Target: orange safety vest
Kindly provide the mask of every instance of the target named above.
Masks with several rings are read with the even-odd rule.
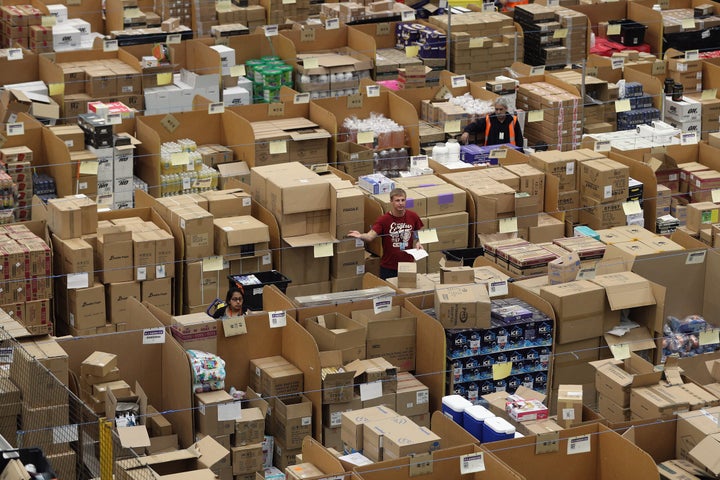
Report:
[[[517,122],[517,116],[513,115],[513,119],[510,125],[509,134],[509,143],[512,145],[516,145],[515,140],[515,133],[514,129]],[[490,131],[491,122],[490,121],[490,115],[488,114],[485,118],[486,122],[485,137],[485,146],[487,146],[488,138]]]
[[[519,0],[517,1],[508,1],[502,10],[503,12],[512,11],[514,10],[515,6],[520,5],[528,4],[530,2],[527,0]]]

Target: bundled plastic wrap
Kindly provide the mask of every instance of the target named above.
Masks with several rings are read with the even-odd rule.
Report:
[[[663,357],[671,355],[677,355],[681,357],[687,357],[714,351],[718,345],[700,345],[699,339],[701,332],[715,328],[706,322],[704,318],[698,315],[690,315],[681,319],[671,316],[668,317],[663,329],[664,336],[663,341]]]
[[[224,360],[218,356],[211,353],[195,350],[187,350],[193,372],[193,392],[198,393],[224,389],[224,382],[226,373]]]

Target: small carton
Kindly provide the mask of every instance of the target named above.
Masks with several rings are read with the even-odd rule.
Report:
[[[105,377],[113,371],[117,366],[117,355],[98,351],[95,351],[81,363],[81,375],[91,375],[97,377]]]
[[[398,262],[398,288],[416,288],[417,284],[417,264],[414,262]]]
[[[446,328],[490,328],[490,301],[487,289],[482,283],[459,286],[438,285],[435,289],[435,309],[438,321]]]
[[[557,422],[564,428],[569,428],[582,422],[583,389],[582,385],[560,385],[558,390],[557,399]]]

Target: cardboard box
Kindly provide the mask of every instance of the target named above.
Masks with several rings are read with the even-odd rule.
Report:
[[[250,362],[251,371],[255,371],[255,380],[258,387],[257,392],[270,397],[295,395],[303,391],[304,379],[303,372],[282,357],[276,356],[257,359],[252,359]]]
[[[83,329],[104,326],[106,321],[106,309],[104,285],[97,283],[90,287],[79,289],[72,289],[68,291],[68,322],[71,327],[78,329]]]
[[[591,160],[580,163],[580,194],[600,201],[604,203],[620,201],[626,201],[628,197],[628,187],[629,167],[615,161],[607,159],[608,160]]]
[[[239,446],[257,443],[261,443],[264,437],[265,425],[265,416],[260,408],[254,407],[243,409],[241,417],[236,420],[235,427],[234,446]]]
[[[341,431],[341,435],[342,441],[346,448],[358,451],[362,450],[364,443],[364,432],[363,425],[368,422],[396,417],[399,415],[396,412],[385,407],[377,406],[345,413],[342,414]]]
[[[662,376],[662,372],[656,372],[652,364],[641,358],[636,353],[631,353],[631,357],[618,364],[613,360],[601,360],[591,363],[596,369],[596,388],[599,393],[624,408],[630,407],[630,394],[632,389],[645,386],[657,384]]]
[[[310,318],[306,321],[306,328],[315,340],[320,351],[340,350],[342,354],[342,364],[366,357],[366,344],[367,326],[340,313],[332,313]]]
[[[171,317],[171,331],[173,336],[181,345],[185,349],[195,349],[212,353],[217,352],[217,341],[218,329],[217,320],[203,312],[196,314],[184,315]]]
[[[253,474],[257,471],[262,470],[263,466],[262,443],[255,443],[242,446],[236,446],[231,448],[232,466],[232,474],[238,476],[246,474]]]
[[[341,368],[342,363],[342,356],[340,351],[336,350],[321,353],[322,404],[345,404],[352,401],[354,396],[354,380],[355,372]]]
[[[223,390],[214,391],[195,394],[195,423],[197,431],[209,436],[226,435],[235,433],[235,420],[218,420],[218,411],[225,404],[232,403],[234,400],[232,396]]]
[[[416,343],[416,317],[402,307],[394,306],[390,311],[377,314],[372,310],[356,310],[352,312],[351,317],[367,327],[366,348],[366,355],[368,359],[382,357],[402,371],[410,371],[415,369]]]
[[[345,366],[346,370],[354,372],[354,383],[358,394],[360,391],[360,385],[364,383],[381,382],[382,390],[382,394],[395,394],[397,389],[397,368],[383,358],[373,358],[375,359],[357,360],[351,362]]]
[[[297,397],[287,398],[279,397],[275,399],[272,414],[272,430],[276,440],[280,442],[288,449],[301,448],[303,439],[306,435],[312,435],[312,403],[304,394]]]
[[[98,227],[95,255],[95,263],[100,271],[99,276],[102,283],[114,283],[125,282],[134,280],[133,261],[133,252],[132,233],[123,227],[117,226],[111,226],[109,227]]]
[[[323,404],[322,411],[322,422],[324,426],[332,428],[338,428],[342,426],[342,414],[362,409],[362,402],[359,396],[355,396],[350,401],[343,403]],[[336,433],[340,436],[340,431]]]
[[[704,438],[717,432],[717,424],[714,420],[720,412],[720,407],[712,407],[704,410],[703,415],[696,412],[682,412],[678,414],[677,421],[677,429],[675,445],[676,458],[690,460],[689,454]]]
[[[440,271],[440,283],[444,285],[447,284],[470,284],[475,283],[475,270],[471,267],[462,266],[452,267],[445,267],[441,266]]]
[[[261,249],[267,249],[267,244],[270,239],[268,226],[251,216],[233,216],[235,217],[219,218],[214,219],[214,225],[215,253],[223,255],[228,254],[247,254],[256,248]]]
[[[558,390],[557,399],[557,413],[558,411],[557,422],[564,428],[569,428],[582,422],[583,393],[583,389],[582,385],[560,385]]]
[[[48,201],[48,226],[53,233],[61,239],[79,238],[82,234],[82,220],[80,207],[70,199],[52,199]]]
[[[206,436],[186,449],[140,457],[141,461],[136,459],[120,460],[116,463],[123,475],[137,475],[140,469],[150,468],[158,479],[168,479],[177,478],[180,474],[196,479],[209,480],[215,478],[215,474],[210,469],[228,457],[230,452],[210,436]]]
[[[117,355],[98,351],[94,351],[91,355],[81,362],[80,367],[81,375],[90,375],[98,377],[105,377],[112,371],[117,368]]]
[[[604,308],[605,301],[604,296],[604,290],[596,285],[584,280],[579,280],[561,284],[548,286],[540,288],[540,296],[549,302],[553,306],[557,319],[557,343],[568,343],[601,336],[603,332]]]
[[[232,189],[230,190],[225,190],[202,192],[200,195],[206,198],[208,202],[208,211],[212,214],[215,219],[229,217],[251,215],[252,198],[250,193],[246,192],[241,189]]]
[[[410,417],[417,415],[421,415],[429,412],[429,389],[420,381],[409,373],[403,372],[398,374],[398,383],[396,395],[396,410],[398,414]]]
[[[149,302],[168,314],[171,313],[173,299],[172,294],[172,278],[160,278],[162,279],[148,280],[141,282],[141,296],[143,302]]]
[[[438,321],[446,328],[490,328],[490,301],[486,287],[481,284],[472,284],[474,285],[456,286],[438,285],[435,289],[435,310]]]
[[[417,264],[414,262],[398,262],[398,273],[397,282],[399,288],[416,288],[417,284]]]

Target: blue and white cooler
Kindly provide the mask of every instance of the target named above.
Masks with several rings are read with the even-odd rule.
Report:
[[[442,398],[442,411],[444,415],[452,419],[456,423],[463,427],[463,414],[466,408],[470,407],[474,404],[460,395],[447,395]]]
[[[487,418],[483,423],[483,434],[482,432],[483,443],[487,443],[502,440],[512,439],[515,435],[515,427],[503,418],[498,417]]]
[[[479,405],[473,405],[466,408],[463,415],[464,428],[476,438],[479,442],[483,443],[483,425],[486,419],[494,417],[496,416],[486,408]]]

